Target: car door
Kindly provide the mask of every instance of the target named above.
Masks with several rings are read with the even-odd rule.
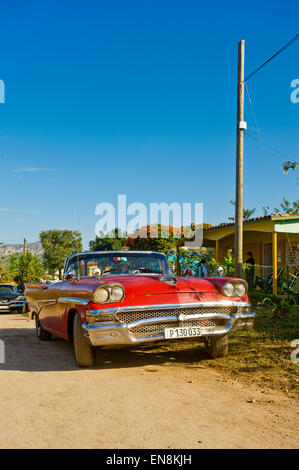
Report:
[[[59,310],[59,285],[61,282],[56,283],[51,283],[49,284],[45,283],[41,285],[42,293],[41,291],[40,299],[37,301],[39,305],[39,318],[43,327],[54,334],[59,335],[61,330]]]

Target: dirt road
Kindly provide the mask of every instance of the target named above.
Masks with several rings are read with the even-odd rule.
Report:
[[[102,350],[98,352],[97,367],[87,370],[77,368],[74,363],[71,344],[56,338],[49,342],[41,342],[34,336],[34,323],[19,315],[0,315],[0,339],[4,340],[6,349],[6,363],[0,365],[0,394],[1,398],[0,417],[0,448],[223,448],[299,448],[298,428],[299,410],[295,401],[273,390],[269,391],[236,382],[200,365],[204,358],[200,345],[191,351],[171,351],[151,345],[133,350]],[[198,361],[190,360],[198,355]]]

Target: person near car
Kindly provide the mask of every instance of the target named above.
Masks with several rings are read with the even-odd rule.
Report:
[[[206,267],[206,260],[204,260],[200,263],[198,271],[198,276],[201,277],[208,277],[208,271]]]
[[[248,289],[251,290],[254,288],[254,275],[255,261],[253,257],[253,253],[250,251],[246,252],[247,258],[246,262],[247,266],[245,271],[246,275],[246,279],[248,283]]]

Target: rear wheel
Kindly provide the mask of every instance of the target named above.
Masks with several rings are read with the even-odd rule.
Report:
[[[74,353],[76,362],[79,367],[90,367],[95,365],[96,359],[96,352],[94,347],[88,343],[82,332],[82,323],[80,318],[78,314],[76,314],[74,319],[73,326],[73,341]]]
[[[209,336],[204,339],[205,346],[207,355],[211,358],[217,358],[226,356],[228,353],[228,336],[226,335],[222,336],[212,335],[214,336]]]
[[[49,341],[51,338],[51,333],[44,329],[43,328],[37,315],[35,315],[35,319],[36,333],[38,338],[43,341]]]

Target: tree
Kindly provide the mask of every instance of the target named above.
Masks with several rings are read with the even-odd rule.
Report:
[[[243,209],[243,219],[246,220],[250,219],[250,218],[253,214],[255,212],[255,208],[253,209]],[[230,203],[235,206],[236,204],[237,203],[233,200],[231,200]],[[229,220],[235,221],[235,217],[229,217]]]
[[[101,230],[100,237],[96,235],[95,241],[91,240],[89,243],[90,250],[95,251],[117,251],[121,250],[126,249],[125,243],[126,239],[126,233],[122,233],[117,227],[109,233],[105,235]]]
[[[293,173],[298,166],[299,164],[297,161],[287,161],[282,164],[283,169],[283,173],[286,174],[287,174],[289,170],[293,171]]]
[[[282,164],[283,168],[283,173],[287,174],[289,170],[290,170],[294,171],[298,165],[298,162],[294,161],[287,161]]]
[[[13,277],[14,281],[18,283],[24,284],[24,282],[38,282],[40,278],[44,277],[45,273],[42,264],[40,260],[37,256],[30,252],[26,252],[21,254],[16,253],[10,256],[9,261],[9,271]]]
[[[0,261],[0,282],[8,282],[13,281],[13,276],[9,269],[9,267],[8,262],[2,259]]]
[[[229,277],[232,276],[233,276],[235,268],[235,262],[232,249],[228,249],[223,261],[223,266],[225,270],[225,275]]]
[[[195,231],[199,229],[201,225],[197,225],[193,223],[189,226],[174,227],[170,225],[153,224],[144,226],[137,230],[131,235],[129,235],[125,243],[126,246],[131,250],[160,251],[168,254],[178,246],[184,245],[185,240],[193,240]],[[211,228],[211,225],[203,223],[203,227]]]
[[[13,276],[12,275],[9,271],[8,265],[7,261],[4,256],[1,256],[0,259],[0,282],[8,282],[13,280]],[[0,249],[3,245],[3,242],[0,242]]]
[[[82,251],[82,237],[80,231],[62,230],[53,229],[55,230],[42,231],[40,234],[40,238],[44,251],[43,260],[44,266],[53,276],[58,269],[60,279],[61,277],[65,259],[72,253]]]
[[[267,216],[269,212],[270,208],[269,206],[264,206],[262,207],[264,214],[264,216]]]
[[[182,275],[187,268],[190,268],[193,272],[195,276],[200,276],[200,270],[199,268],[202,262],[206,262],[205,267],[207,268],[209,275],[213,276],[215,272],[217,265],[217,261],[214,257],[214,254],[207,250],[199,248],[195,250],[187,250],[181,249],[178,254],[177,250],[172,250],[168,255],[168,262],[172,268],[177,267],[177,275]],[[179,258],[177,264],[177,255]]]
[[[131,250],[159,251],[163,252],[167,254],[176,247],[176,246],[183,238],[183,228],[177,228],[175,229],[171,226],[163,226],[160,224],[156,224],[152,225],[147,225],[141,228],[134,233],[135,236],[128,236],[125,245]],[[174,230],[178,230],[179,237],[174,238]]]
[[[292,203],[285,198],[283,198],[283,200],[280,204],[281,209],[277,208],[274,208],[274,212],[277,214],[285,213],[288,214],[298,214],[299,212],[299,200],[297,200]]]

